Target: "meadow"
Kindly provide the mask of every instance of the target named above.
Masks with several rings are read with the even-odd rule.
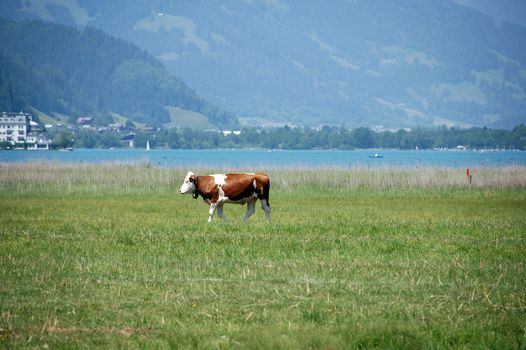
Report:
[[[177,194],[186,170],[154,168],[146,164],[0,164],[0,347],[5,348],[329,348],[490,348],[507,349],[526,348],[526,169],[521,167],[474,169],[472,185],[467,184],[463,169],[442,168],[266,169],[271,177],[272,223],[266,223],[260,207],[247,224],[241,221],[246,207],[224,206],[230,221],[207,224],[207,206],[201,201]],[[212,173],[223,169],[199,169],[201,173]]]

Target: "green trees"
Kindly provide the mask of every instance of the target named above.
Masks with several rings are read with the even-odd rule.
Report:
[[[121,136],[119,133],[112,131],[107,131],[103,133],[102,133],[100,137],[100,146],[104,148],[112,148],[121,147]]]
[[[520,125],[514,128],[511,135],[509,139],[512,147],[513,148],[519,149],[526,150],[526,127],[524,124],[520,124]]]
[[[93,130],[87,129],[81,129],[78,134],[76,140],[75,145],[76,147],[85,148],[94,148],[98,146],[99,136],[97,132]]]
[[[53,144],[56,148],[63,148],[72,147],[75,141],[75,139],[73,133],[65,129],[61,130],[54,136],[52,140]]]
[[[374,148],[376,145],[375,138],[373,132],[368,128],[361,127],[354,130],[352,132],[350,136],[353,140],[353,145],[357,148]]]

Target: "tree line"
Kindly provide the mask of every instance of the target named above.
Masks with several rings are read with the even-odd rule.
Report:
[[[198,130],[187,128],[173,128],[149,132],[135,131],[134,146],[138,148],[144,148],[147,140],[152,148],[187,149],[236,148],[297,149],[339,149],[346,150],[358,148],[420,149],[453,148],[460,146],[473,149],[513,149],[526,150],[526,126],[522,124],[511,130],[483,128],[474,128],[464,129],[443,127],[436,129],[417,128],[410,130],[401,129],[395,132],[387,131],[378,132],[362,127],[350,130],[344,127],[333,127],[325,126],[320,129],[283,127],[266,129],[252,128],[243,128],[240,134]],[[126,147],[122,141],[124,134],[113,131],[99,132],[89,129],[81,129],[76,135],[67,130],[58,131],[51,135],[55,144],[59,146],[71,146],[83,148],[97,148]]]

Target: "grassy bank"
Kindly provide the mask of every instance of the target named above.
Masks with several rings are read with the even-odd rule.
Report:
[[[399,348],[522,348],[526,346],[526,236],[526,191],[523,186],[473,186],[470,190],[462,184],[425,186],[359,185],[338,186],[313,172],[295,171],[273,173],[273,223],[266,224],[260,208],[248,224],[241,223],[244,207],[230,206],[224,208],[232,222],[206,225],[207,209],[203,203],[174,193],[185,171],[140,167],[126,173],[126,165],[70,168],[27,170],[27,177],[17,183],[5,175],[16,170],[3,168],[0,197],[0,346],[7,348],[63,347],[190,348],[330,348],[368,347]],[[292,184],[290,174],[305,174],[304,180]],[[338,176],[352,177],[343,170]]]

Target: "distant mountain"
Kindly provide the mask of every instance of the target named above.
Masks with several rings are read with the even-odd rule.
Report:
[[[172,114],[183,111],[193,111],[207,118],[211,125],[229,126],[238,123],[235,118],[204,101],[178,78],[170,74],[158,59],[130,43],[111,37],[100,30],[86,26],[82,31],[61,25],[34,21],[14,22],[0,18],[0,111],[18,111],[30,107],[52,115],[56,113],[66,115],[73,121],[79,115],[90,114],[107,122],[113,122],[111,115],[115,113],[134,121],[157,126],[172,123]]]
[[[261,119],[315,125],[321,124],[398,127],[442,125],[510,127],[526,121],[526,29],[496,14],[494,18],[480,11],[492,12],[492,8],[476,8],[472,0],[333,0],[328,2],[321,0],[227,0],[216,2],[205,0],[182,1],[178,0],[127,0],[126,5],[104,0],[11,0],[0,5],[0,11],[11,18],[35,18],[78,26],[91,25],[136,44],[159,58],[170,71],[181,77],[203,97],[221,107],[230,110],[252,123]]]
[[[518,24],[526,28],[526,1],[522,0],[453,0],[453,1],[465,6],[470,7],[488,15],[494,19],[497,24],[504,22],[510,22]]]

